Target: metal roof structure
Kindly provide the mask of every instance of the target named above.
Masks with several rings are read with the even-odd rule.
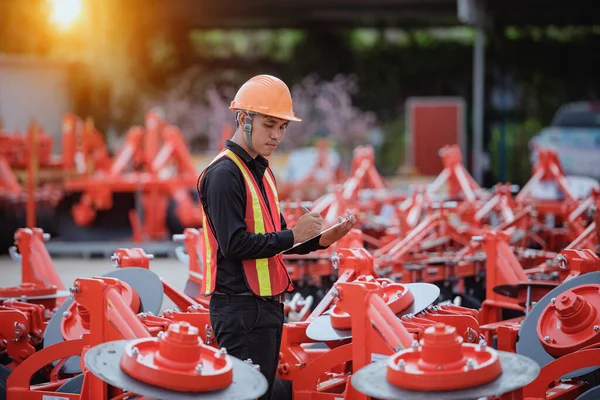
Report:
[[[180,0],[174,1],[156,0],[155,5],[161,8],[161,15],[168,21],[188,27],[200,29],[271,28],[309,28],[380,27],[421,27],[461,25],[457,13],[457,0]],[[488,19],[495,25],[531,25],[535,26],[554,25],[589,25],[598,24],[596,1],[572,0],[568,2],[560,0],[482,0]]]

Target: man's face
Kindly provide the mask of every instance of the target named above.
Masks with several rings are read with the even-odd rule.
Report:
[[[283,140],[289,121],[284,120],[277,118],[258,114],[253,116],[252,131],[252,143],[254,148],[257,153],[265,157],[271,155]]]

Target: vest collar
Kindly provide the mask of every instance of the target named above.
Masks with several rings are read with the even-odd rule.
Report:
[[[240,146],[236,143],[230,140],[226,140],[225,146],[224,147],[232,151],[241,158],[244,162],[249,163],[253,161],[256,161],[268,168],[269,163],[267,159],[261,155],[259,155],[254,159]]]

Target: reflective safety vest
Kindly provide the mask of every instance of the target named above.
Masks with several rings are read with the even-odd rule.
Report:
[[[263,179],[263,184],[268,200],[268,206],[254,176],[240,157],[228,149],[223,149],[210,165],[223,157],[227,157],[233,161],[241,171],[244,178],[246,189],[246,209],[245,220],[247,227],[247,232],[262,234],[281,231],[280,206],[274,178],[270,169],[266,169]],[[252,292],[258,296],[263,297],[276,296],[293,289],[290,278],[284,263],[282,255],[276,255],[270,258],[243,260],[242,262],[245,279]],[[214,292],[216,281],[218,244],[214,233],[207,220],[206,212],[203,212],[203,226],[204,244],[202,251],[202,257],[204,261],[204,274],[200,291],[202,295],[210,295]],[[208,171],[208,166],[201,175]]]

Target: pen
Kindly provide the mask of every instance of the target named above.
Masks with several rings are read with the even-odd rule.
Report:
[[[303,211],[307,214],[311,213],[310,212],[310,211],[307,207],[303,206],[301,207]]]

